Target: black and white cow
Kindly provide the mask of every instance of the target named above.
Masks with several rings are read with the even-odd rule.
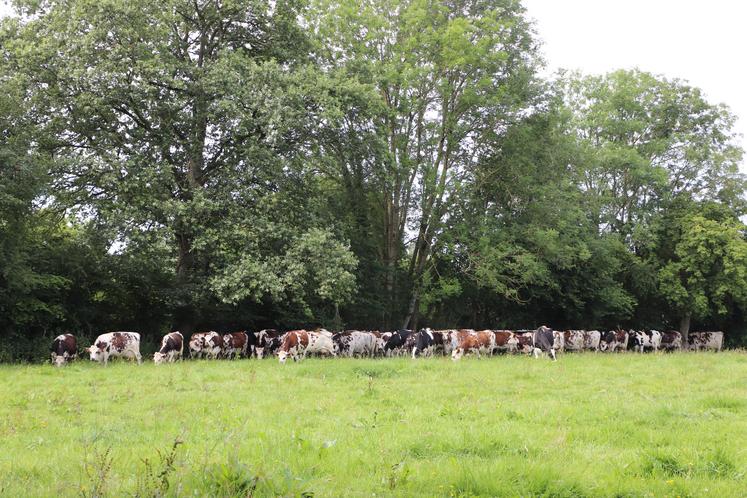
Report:
[[[642,353],[646,350],[651,349],[655,352],[657,352],[661,345],[662,336],[660,332],[653,330],[648,332],[642,331],[634,331],[632,330],[628,332],[629,340],[628,347],[631,348],[635,351]]]
[[[444,354],[447,331],[435,331],[429,328],[422,328],[415,336],[415,345],[412,350],[412,358],[414,359],[419,355],[426,356],[432,356],[437,353]]]
[[[412,331],[407,329],[400,329],[399,331],[393,332],[384,345],[384,352],[386,356],[395,356],[401,354],[401,351],[406,351],[405,347],[408,340],[412,334]]]
[[[183,350],[183,337],[181,333],[177,331],[166,334],[162,339],[159,351],[155,352],[153,358],[155,364],[160,364],[165,362],[172,363],[182,358]]]
[[[60,367],[77,358],[77,341],[74,335],[67,333],[58,336],[54,339],[50,350],[52,364],[57,367]]]
[[[257,358],[262,360],[265,356],[272,357],[278,351],[283,339],[284,333],[274,329],[264,329],[256,333],[256,340],[255,353]]]
[[[332,335],[333,346],[335,354],[348,357],[361,356],[373,357],[377,350],[377,341],[378,339],[374,333],[354,330],[337,333]]]
[[[140,353],[140,334],[133,332],[110,332],[98,336],[93,344],[86,350],[90,355],[92,361],[100,362],[107,366],[109,358],[118,357],[136,359],[138,364],[142,363],[142,357]]]
[[[692,332],[688,334],[688,343],[689,349],[696,351],[703,350],[710,350],[720,352],[723,346],[724,333],[720,331],[713,331],[711,332]]]
[[[543,325],[538,328],[534,333],[533,338],[533,354],[536,359],[543,353],[548,353],[553,361],[557,361],[556,350],[558,347],[557,334],[550,328]],[[561,333],[559,337],[563,337]]]

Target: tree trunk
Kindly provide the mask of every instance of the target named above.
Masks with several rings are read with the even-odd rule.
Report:
[[[682,336],[683,345],[683,349],[687,349],[689,343],[688,340],[688,336],[690,327],[691,317],[691,312],[686,312],[682,317],[680,323],[680,332]]]
[[[183,233],[177,233],[176,238],[178,249],[178,256],[176,272],[176,283],[179,294],[179,298],[182,302],[175,310],[174,329],[180,331],[183,335],[187,336],[195,331],[196,323],[196,318],[194,306],[192,302],[189,286],[193,275],[194,265],[194,258],[191,247],[192,243],[191,236]]]

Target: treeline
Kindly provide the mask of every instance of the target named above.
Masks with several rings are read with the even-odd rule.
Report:
[[[745,178],[737,170],[743,154],[733,134],[734,115],[685,82],[630,69],[596,77],[566,72],[544,80],[537,35],[519,0],[295,0],[271,2],[252,0],[16,0],[17,15],[0,23],[0,334],[4,360],[32,357],[55,335],[67,330],[88,338],[108,330],[136,330],[152,340],[169,330],[311,327],[383,329],[418,326],[516,328],[542,325],[603,330],[618,327],[723,329],[732,345],[747,337],[747,262]]]

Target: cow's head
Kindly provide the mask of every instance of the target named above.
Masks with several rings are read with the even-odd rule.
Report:
[[[52,364],[56,367],[60,367],[64,366],[67,362],[67,357],[66,353],[60,355],[53,353],[52,354]]]
[[[99,342],[89,347],[86,351],[89,353],[90,359],[92,361],[100,362],[104,360],[105,355],[108,351],[108,345],[103,342]]]
[[[280,363],[283,364],[286,362],[288,356],[288,352],[286,351],[282,350],[278,352],[278,358]]]
[[[163,363],[166,361],[166,354],[158,352],[155,352],[153,358],[156,365]]]

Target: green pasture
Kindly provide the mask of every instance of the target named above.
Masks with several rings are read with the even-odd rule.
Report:
[[[276,360],[192,361],[160,366],[116,362],[105,368],[84,360],[60,370],[47,365],[0,365],[0,496],[80,496],[546,496],[551,497],[642,496],[747,496],[747,355],[737,352],[720,353],[562,355],[557,363],[520,356],[464,359],[456,364],[449,359],[313,359],[281,366]]]

